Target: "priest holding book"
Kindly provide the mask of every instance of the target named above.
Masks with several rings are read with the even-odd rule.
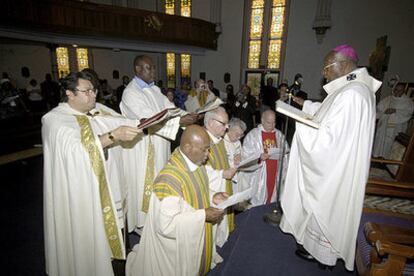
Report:
[[[197,115],[191,115],[181,111],[174,117],[165,120],[154,126],[147,129],[148,134],[135,140],[131,144],[131,148],[136,144],[139,154],[134,156],[125,162],[128,166],[125,169],[125,173],[129,175],[131,180],[128,184],[128,232],[136,230],[139,234],[144,223],[145,215],[147,211],[152,190],[153,181],[158,172],[162,169],[167,162],[170,155],[170,140],[174,140],[180,125],[184,126],[192,124],[197,120]],[[154,83],[155,75],[155,67],[152,59],[148,56],[143,55],[135,57],[134,64],[135,76],[125,89],[122,98],[120,109],[123,115],[131,119],[137,119],[141,121],[152,117],[165,109],[176,108],[160,90]]]
[[[296,122],[296,132],[293,138],[284,190],[281,201],[283,216],[280,226],[283,232],[293,234],[298,244],[297,255],[307,260],[316,260],[326,266],[334,266],[338,259],[343,259],[348,270],[353,270],[357,232],[362,211],[366,183],[368,176],[375,124],[375,93],[379,88],[381,83],[369,75],[366,68],[357,68],[358,57],[356,52],[350,45],[341,45],[329,52],[324,60],[323,75],[328,82],[324,88],[328,95],[321,104],[294,97],[294,101],[303,106],[303,111],[313,116],[313,120],[319,124],[319,128]]]

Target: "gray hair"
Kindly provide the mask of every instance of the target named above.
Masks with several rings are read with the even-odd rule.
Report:
[[[247,127],[245,123],[245,122],[238,118],[232,118],[229,122],[229,129],[233,127],[238,127],[244,132],[246,131]]]
[[[221,106],[214,109],[205,113],[204,120],[204,126],[207,126],[209,121],[213,119],[216,119],[218,113],[222,112],[226,113],[226,110],[222,107]]]

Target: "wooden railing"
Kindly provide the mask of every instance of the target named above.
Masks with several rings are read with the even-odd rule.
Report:
[[[136,9],[65,0],[1,0],[2,14],[0,18],[0,27],[14,28],[59,34],[67,34],[91,37],[140,41],[168,43],[196,46],[211,49],[216,49],[218,35],[215,31],[215,24],[201,20]]]

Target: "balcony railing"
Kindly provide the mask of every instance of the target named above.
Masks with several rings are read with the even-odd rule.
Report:
[[[217,34],[213,23],[201,20],[136,9],[65,0],[1,0],[2,12],[0,19],[0,27],[14,28],[59,34],[68,34],[89,37],[116,39],[124,39],[128,40],[179,44],[195,46],[215,50],[217,46]]]

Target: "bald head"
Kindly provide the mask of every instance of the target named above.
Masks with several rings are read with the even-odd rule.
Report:
[[[263,127],[266,132],[270,132],[274,130],[275,128],[276,119],[276,115],[274,111],[270,110],[267,110],[263,112],[261,118],[261,122]]]
[[[182,135],[180,143],[180,150],[194,163],[198,165],[204,164],[207,159],[208,155],[208,151],[210,147],[210,139],[205,129],[200,126],[196,125],[189,125],[185,130]]]

